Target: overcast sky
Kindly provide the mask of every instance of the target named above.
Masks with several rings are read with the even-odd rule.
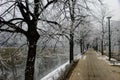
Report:
[[[103,0],[105,4],[107,4],[109,8],[112,13],[112,17],[113,15],[112,20],[120,20],[120,0]]]

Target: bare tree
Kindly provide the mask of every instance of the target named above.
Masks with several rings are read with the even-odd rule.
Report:
[[[67,38],[69,42],[69,53],[70,51],[69,60],[71,64],[74,60],[74,41],[75,33],[76,29],[80,26],[79,25],[83,23],[85,18],[87,17],[87,16],[86,12],[85,14],[81,13],[85,11],[80,10],[83,9],[85,10],[86,8],[85,7],[81,7],[81,4],[85,2],[77,0],[68,0],[65,5],[66,9],[65,7],[65,17],[68,21],[69,19],[69,22],[67,26],[68,26],[67,29],[68,32],[66,33],[69,35],[65,35]]]
[[[103,56],[104,50],[104,41],[105,29],[104,31],[105,25],[105,19],[108,15],[108,12],[106,8],[102,5],[101,9],[101,13],[99,17],[99,21],[101,25],[102,29],[102,34],[101,39],[102,37],[101,42],[101,52]]]
[[[64,31],[67,33],[66,29],[65,28],[63,32],[59,33],[56,32],[58,31],[54,28],[55,30],[52,32],[48,32],[39,28],[40,24],[41,26],[40,21],[48,23],[52,28],[53,26],[52,24],[56,25],[60,27],[61,27],[59,23],[56,21],[50,20],[54,18],[47,18],[49,14],[48,12],[46,15],[44,13],[45,11],[50,9],[52,4],[53,4],[53,6],[58,2],[63,3],[63,10],[60,9],[61,13],[58,15],[56,16],[63,16],[64,13],[66,20],[71,24],[67,27],[70,27],[67,29],[68,31],[68,35],[64,35],[68,38],[70,47],[70,64],[74,59],[74,55],[73,51],[74,47],[74,33],[77,28],[84,20],[87,16],[87,14],[84,15],[79,13],[83,11],[81,11],[81,8],[86,9],[89,7],[86,4],[86,2],[87,0],[80,1],[78,0],[30,0],[1,0],[0,3],[0,8],[1,12],[0,17],[0,31],[3,32],[7,32],[15,34],[22,34],[26,37],[28,44],[28,54],[26,63],[25,76],[25,80],[34,80],[34,66],[35,62],[36,54],[37,43],[41,35],[42,31],[45,33],[47,33],[49,36],[55,38],[51,35],[55,35],[59,36],[62,34],[63,36]],[[57,14],[55,13],[54,13],[52,14]],[[83,4],[84,2],[85,4]],[[64,11],[66,12],[63,12]],[[46,16],[43,16],[44,15]]]
[[[79,32],[79,36],[78,34],[79,38],[78,36],[79,39],[78,39],[80,47],[81,53],[83,53],[85,49],[85,46],[87,46],[89,44],[89,40],[87,39],[91,36],[89,35],[92,30],[91,31],[91,27],[90,23],[83,23],[85,24],[81,25]],[[87,45],[85,45],[85,40],[86,41],[88,41],[88,43],[86,42]]]
[[[96,18],[100,24],[102,29],[102,30],[101,33],[102,31],[101,36],[101,52],[103,56],[104,50],[104,42],[105,28],[106,24],[105,19],[109,14],[109,12],[107,8],[103,3],[101,6],[100,4],[100,10],[98,12],[100,13],[96,16],[99,16],[97,17]]]
[[[105,29],[104,31],[105,23],[105,19],[110,13],[110,12],[107,7],[102,1],[103,0],[98,0],[98,2],[94,4],[94,5],[96,9],[92,8],[94,9],[89,8],[89,6],[88,6],[90,13],[95,19],[97,21],[96,24],[98,22],[100,24],[101,28],[101,52],[103,55],[104,47],[104,41]]]
[[[2,10],[1,14],[0,15],[0,31],[2,32],[17,33],[24,34],[22,35],[26,36],[28,43],[28,55],[26,63],[25,76],[25,80],[34,80],[34,66],[36,55],[36,50],[38,39],[40,38],[40,34],[38,32],[38,22],[39,20],[43,21],[57,25],[57,22],[45,20],[40,17],[44,11],[45,10],[49,7],[49,5],[56,3],[57,0],[42,0],[44,1],[36,0],[31,0],[33,1],[25,0],[1,0],[0,3],[0,8],[1,6],[0,10]]]

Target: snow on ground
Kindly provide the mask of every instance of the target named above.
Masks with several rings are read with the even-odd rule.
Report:
[[[86,60],[86,56],[83,56],[83,60]]]
[[[83,56],[79,54],[76,56],[75,55],[75,60],[77,60],[81,58]]]
[[[98,59],[103,60],[109,64],[110,65],[119,65],[120,67],[120,60],[119,63],[116,59],[112,58],[111,57],[111,61],[107,60],[109,59],[109,57],[104,55],[98,54],[97,53]]]
[[[96,52],[97,56],[102,55],[100,52]]]
[[[59,77],[61,72],[66,70],[65,69],[65,68],[68,64],[69,66],[69,61],[67,62],[56,69],[41,79],[39,80],[55,80]],[[77,55],[75,58],[75,60],[77,60],[81,58],[81,55]]]

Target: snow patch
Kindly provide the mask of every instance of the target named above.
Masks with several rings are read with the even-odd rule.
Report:
[[[78,77],[80,74],[81,73],[77,73]]]
[[[109,57],[104,55],[104,56],[97,57],[99,58],[97,59],[103,60],[109,64],[110,65],[116,65],[120,66],[120,61],[119,63],[116,59],[112,58],[111,57],[111,61],[108,61]],[[114,62],[116,63],[111,63]]]
[[[86,56],[83,56],[83,60],[86,60]]]
[[[112,64],[108,61],[109,57],[104,55],[105,56],[99,56],[98,59],[103,60],[109,64],[110,65]]]
[[[65,68],[68,64],[69,66],[69,61],[67,61],[67,62],[56,69],[41,79],[39,80],[55,80],[59,77],[61,72],[66,70],[65,69]],[[81,57],[80,53],[79,55],[75,56],[75,60],[77,60],[81,58]]]
[[[77,60],[83,57],[81,56],[83,55],[78,54],[80,55],[75,56],[75,60]]]

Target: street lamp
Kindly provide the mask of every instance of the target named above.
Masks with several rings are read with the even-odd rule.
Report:
[[[110,28],[110,21],[111,17],[107,17],[108,21],[108,29],[109,41],[109,62],[111,59],[111,34],[110,31],[111,33]]]

